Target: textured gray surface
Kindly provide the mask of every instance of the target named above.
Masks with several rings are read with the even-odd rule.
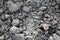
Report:
[[[60,0],[0,0],[0,40],[60,40]]]

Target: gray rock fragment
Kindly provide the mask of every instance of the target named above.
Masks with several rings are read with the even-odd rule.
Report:
[[[4,22],[0,20],[0,25],[3,25],[4,23]]]
[[[31,32],[35,30],[34,29],[33,26],[34,28],[34,23],[32,18],[27,18],[26,23],[27,21],[26,27],[27,25],[27,31]]]
[[[41,5],[40,10],[44,10],[48,8],[44,6],[42,6]]]
[[[11,16],[9,14],[5,14],[5,18],[9,18]]]
[[[42,29],[43,27],[45,31],[49,29],[50,24],[45,24],[45,23],[41,25],[42,27]]]
[[[18,10],[19,8],[20,10],[21,3],[17,2],[19,3],[16,3],[16,4],[11,1],[8,1],[7,4],[7,6],[10,12],[14,12]]]
[[[18,25],[19,23],[19,19],[13,19],[12,24],[14,26]]]
[[[24,31],[23,33],[28,36],[29,35],[30,35],[32,34],[28,31]]]
[[[34,37],[34,40],[43,40],[41,36],[42,35],[38,35]]]
[[[26,7],[28,6],[24,6],[23,9],[25,12],[29,12],[29,11],[31,7],[31,6]]]
[[[4,36],[0,36],[0,40],[4,40]]]
[[[50,36],[48,40],[54,40],[52,36]]]
[[[54,40],[60,40],[60,38],[57,34],[53,34],[53,36]]]
[[[26,31],[26,27],[21,28],[23,27],[19,27],[20,32],[24,31],[25,29]]]
[[[40,16],[36,15],[34,15],[33,18],[38,19],[40,19]]]
[[[60,29],[60,25],[59,23],[57,28]]]
[[[19,32],[17,27],[14,26],[10,28],[10,33],[13,33],[11,34],[15,33],[14,34],[17,33]]]
[[[3,9],[0,9],[0,13],[4,12],[3,11]]]
[[[33,40],[33,37],[31,36],[26,36],[25,39],[28,40]]]
[[[32,33],[34,36],[34,37],[38,35],[39,35],[37,31],[33,31]]]
[[[24,35],[25,34],[17,34],[12,38],[15,40],[25,40]]]
[[[52,21],[53,25],[57,24],[57,22],[58,21],[54,20]]]

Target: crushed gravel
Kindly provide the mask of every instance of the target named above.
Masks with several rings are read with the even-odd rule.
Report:
[[[0,40],[60,40],[60,0],[0,0]]]

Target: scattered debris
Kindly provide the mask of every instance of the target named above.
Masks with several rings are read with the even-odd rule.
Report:
[[[0,0],[0,40],[60,40],[60,13],[59,15],[60,11],[60,0]]]

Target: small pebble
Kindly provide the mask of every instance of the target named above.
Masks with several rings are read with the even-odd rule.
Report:
[[[52,36],[50,36],[48,40],[54,40]]]
[[[19,19],[13,19],[12,24],[13,26],[17,26],[19,23]]]
[[[0,13],[4,12],[3,11],[3,9],[0,9]]]
[[[33,31],[32,35],[33,34],[35,36],[39,35],[38,34],[38,32],[37,31]]]
[[[9,18],[11,16],[9,14],[5,14],[5,18]]]
[[[32,34],[28,31],[24,31],[24,34],[26,35],[30,35]]]
[[[26,36],[25,39],[28,40],[33,40],[33,37],[31,36]]]
[[[25,40],[24,35],[25,34],[16,34],[15,37],[12,38],[17,38],[13,40]]]
[[[4,23],[1,19],[0,21],[0,25],[3,25]]]
[[[44,10],[48,8],[44,6],[42,6],[41,5],[40,10]]]
[[[59,23],[57,29],[60,29],[60,25]]]
[[[30,7],[24,6],[23,9],[25,12],[29,12],[29,11],[31,7],[29,6]]]
[[[43,27],[45,31],[49,29],[50,24],[44,24],[46,23],[42,24],[42,29]]]
[[[26,31],[26,27],[21,28],[23,27],[19,27],[20,32],[24,31],[25,29]]]
[[[17,33],[19,32],[17,27],[14,26],[10,28],[10,33],[13,33],[11,34],[15,33],[14,34]]]
[[[7,4],[7,6],[10,12],[14,12],[18,10],[19,10],[19,9],[21,5],[21,3],[16,3],[16,4],[11,1],[8,1]]]
[[[0,36],[0,40],[4,40],[4,36]]]
[[[54,20],[52,21],[53,25],[57,24],[57,22],[58,21]]]

